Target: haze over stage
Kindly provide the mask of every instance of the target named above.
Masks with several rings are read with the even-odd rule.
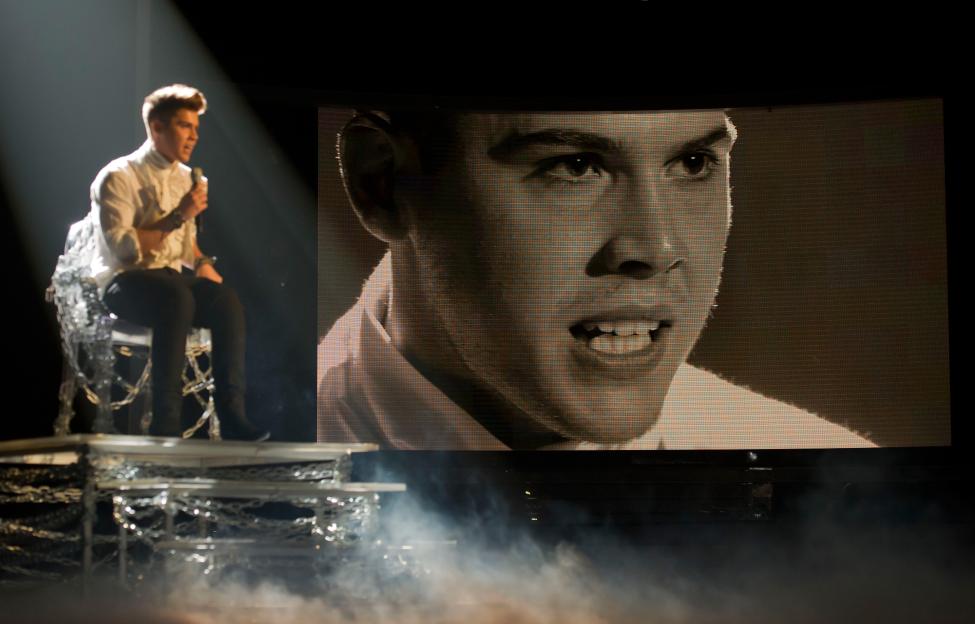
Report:
[[[40,589],[52,584],[79,585],[84,592],[114,575],[118,586],[136,593],[157,591],[176,575],[203,573],[212,580],[243,565],[246,570],[271,576],[282,566],[309,579],[360,544],[367,548],[378,529],[379,495],[405,491],[401,483],[360,483],[350,480],[352,455],[376,451],[375,445],[227,442],[97,434],[0,442],[0,586]]]

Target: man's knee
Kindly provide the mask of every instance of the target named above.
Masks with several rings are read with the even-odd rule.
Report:
[[[211,313],[214,318],[233,323],[242,325],[244,321],[244,310],[236,291],[231,287],[220,284],[213,284],[214,288],[213,296],[210,303]]]
[[[137,271],[120,274],[106,292],[105,301],[112,311],[129,320],[146,325],[155,326],[174,323],[188,326],[192,323],[196,310],[196,305],[193,293],[185,283],[153,271]]]
[[[217,293],[214,299],[214,305],[218,307],[229,311],[234,310],[238,310],[242,311],[242,305],[236,292],[233,288],[221,284],[217,284]]]

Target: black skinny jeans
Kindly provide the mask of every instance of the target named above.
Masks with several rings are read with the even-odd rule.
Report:
[[[109,309],[122,319],[152,328],[152,389],[153,417],[150,429],[152,435],[176,436],[193,422],[184,420],[181,414],[182,400],[181,373],[185,364],[186,337],[192,327],[206,327],[211,329],[213,349],[211,354],[215,385],[215,406],[220,419],[230,425],[246,422],[245,401],[245,323],[242,305],[233,289],[206,279],[180,273],[170,268],[126,271],[115,277],[108,287],[103,298]]]

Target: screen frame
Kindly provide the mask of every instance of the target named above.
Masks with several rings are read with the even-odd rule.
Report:
[[[956,388],[960,387],[962,371],[952,364],[952,353],[958,353],[959,330],[953,319],[960,301],[957,287],[953,287],[958,278],[960,263],[960,214],[951,207],[957,200],[957,175],[951,171],[958,163],[950,154],[957,146],[951,134],[951,101],[944,89],[924,88],[897,87],[806,91],[741,90],[732,92],[702,92],[663,96],[594,94],[578,90],[569,97],[544,93],[520,93],[516,95],[466,95],[412,91],[408,89],[396,92],[318,90],[306,93],[314,101],[316,113],[322,108],[336,108],[382,110],[386,108],[431,109],[443,111],[486,110],[506,112],[563,110],[568,111],[612,110],[619,111],[756,107],[856,103],[910,99],[938,98],[942,101],[945,155],[945,209],[948,271],[948,357],[950,392],[950,426],[951,444],[943,446],[907,446],[860,449],[794,449],[615,451],[560,451],[574,455],[618,453],[622,456],[646,455],[655,457],[670,456],[673,463],[683,463],[696,456],[715,465],[730,461],[749,464],[750,453],[757,453],[774,465],[810,465],[828,461],[832,453],[839,459],[863,455],[885,463],[925,462],[942,452],[951,464],[959,460],[959,453],[973,445],[971,426],[962,416],[963,410]],[[403,451],[388,449],[381,453],[422,453],[491,454],[486,451]],[[549,454],[553,451],[516,451],[520,455]]]

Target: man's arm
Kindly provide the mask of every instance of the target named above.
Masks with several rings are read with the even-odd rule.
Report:
[[[168,219],[164,219],[144,228],[136,228],[135,230],[141,250],[145,253],[153,252],[160,249],[166,238],[175,228],[171,229],[169,225],[172,221]]]
[[[139,228],[134,227],[135,215],[135,208],[132,197],[135,192],[119,172],[111,172],[102,180],[93,196],[93,200],[98,204],[101,224],[107,242],[114,255],[122,262],[129,265],[138,264],[145,255],[160,249],[167,236],[181,226],[183,222],[193,218],[207,208],[207,195],[205,186],[199,185],[195,186],[181,199],[179,204],[169,215],[153,224]]]
[[[222,283],[223,278],[215,268],[213,264],[213,259],[203,254],[196,242],[194,240],[194,247],[193,251],[195,268],[195,274],[199,277],[211,280],[217,283]]]
[[[134,265],[139,263],[143,256],[143,249],[150,249],[148,245],[143,247],[142,242],[134,225],[135,213],[134,195],[135,191],[122,172],[113,171],[106,174],[92,186],[92,203],[98,208],[100,224],[108,247],[117,260],[126,265]]]
[[[178,206],[166,217],[144,228],[137,228],[136,232],[143,252],[158,250],[167,236],[172,232],[182,226],[184,222],[194,218],[208,207],[207,191],[204,185],[195,185],[181,200]],[[194,241],[194,258],[202,256]]]

